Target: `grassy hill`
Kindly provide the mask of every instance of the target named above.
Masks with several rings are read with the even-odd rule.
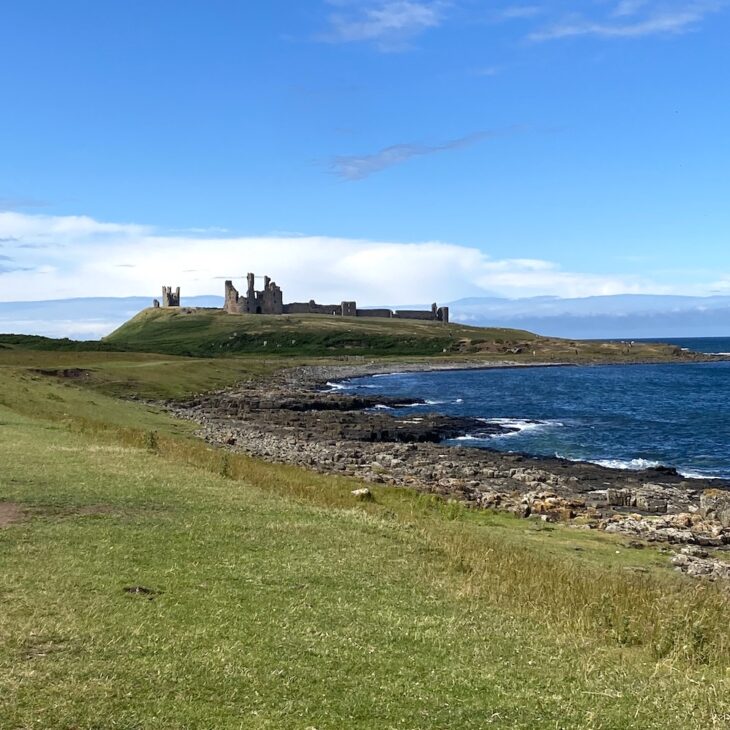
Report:
[[[365,356],[441,356],[478,355],[484,358],[553,361],[624,361],[676,358],[676,348],[660,345],[637,345],[630,349],[619,343],[577,342],[539,336],[523,330],[475,327],[454,323],[446,325],[436,322],[390,319],[329,317],[318,315],[285,315],[281,316],[231,315],[216,309],[145,309],[104,339],[100,345],[106,348],[202,357],[245,354],[263,356],[321,356],[342,355]]]
[[[194,355],[214,355],[243,353],[320,355],[343,352],[355,355],[390,354],[429,355],[454,351],[464,342],[513,342],[534,340],[536,335],[518,330],[484,329],[455,324],[445,326],[440,323],[394,319],[329,317],[318,315],[285,315],[279,316],[231,315],[217,309],[173,309],[145,309],[103,340],[106,344],[131,349]]]

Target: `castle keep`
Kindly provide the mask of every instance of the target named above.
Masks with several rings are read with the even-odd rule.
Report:
[[[282,289],[266,275],[263,279],[265,285],[261,291],[255,291],[255,275],[251,272],[247,276],[247,290],[245,295],[239,293],[230,280],[225,282],[225,296],[224,309],[230,313],[271,314],[319,314],[333,316],[395,318],[437,321],[449,323],[449,307],[439,307],[434,303],[430,310],[359,309],[355,301],[343,301],[338,304],[320,304],[312,300],[305,302],[283,303]]]
[[[255,289],[256,276],[250,272],[247,276],[247,286],[245,294],[239,293],[230,279],[225,282],[224,299],[224,310],[230,314],[249,314],[270,315],[293,314],[317,314],[334,316],[392,318],[431,321],[449,323],[449,307],[438,307],[436,303],[428,310],[359,309],[355,301],[343,301],[338,304],[320,304],[312,300],[308,302],[297,302],[284,304],[282,289],[267,276],[263,277],[264,288],[260,290]],[[180,291],[179,286],[174,293],[170,287],[163,287],[162,307],[173,307],[180,306]]]

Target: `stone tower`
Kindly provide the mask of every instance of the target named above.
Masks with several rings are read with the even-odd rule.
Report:
[[[172,287],[162,286],[162,301],[161,303],[162,307],[180,307],[180,287],[177,287],[173,293]]]

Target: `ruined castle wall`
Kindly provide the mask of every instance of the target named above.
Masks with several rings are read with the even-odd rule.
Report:
[[[251,272],[247,276],[247,286],[245,295],[241,295],[230,280],[225,282],[225,292],[224,311],[234,314],[244,313],[277,315],[284,314],[316,314],[320,315],[392,319],[393,318],[426,321],[449,322],[449,307],[438,308],[434,302],[430,310],[401,310],[393,311],[386,308],[358,309],[355,301],[343,301],[338,304],[319,304],[313,300],[306,302],[296,302],[284,304],[282,289],[267,276],[264,277],[264,286],[262,291],[255,291],[255,275]],[[170,287],[164,287],[162,306],[179,306],[179,288],[173,293]]]
[[[393,314],[394,318],[415,320],[434,321],[436,318],[434,312],[427,310],[396,310]]]
[[[232,281],[225,281],[224,310],[229,313],[234,314],[245,313],[247,310],[247,299],[240,297],[238,290],[233,285]]]
[[[162,286],[162,307],[180,307],[180,287],[177,287],[174,292],[170,286]]]
[[[358,317],[367,317],[386,318],[390,318],[394,315],[390,309],[359,309],[359,307],[356,311]]]
[[[332,316],[342,316],[342,305],[334,304],[322,305],[312,301],[307,303],[289,303],[283,306],[283,313],[288,314],[322,314]]]
[[[273,314],[275,315],[282,314],[284,310],[283,299],[283,295],[281,289],[275,284],[271,282],[267,279],[264,291],[260,292],[258,299],[262,314]]]

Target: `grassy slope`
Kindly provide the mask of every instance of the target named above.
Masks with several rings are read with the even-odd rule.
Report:
[[[206,357],[235,354],[251,354],[261,356],[331,356],[335,354],[355,356],[463,356],[477,354],[483,358],[554,361],[602,361],[608,359],[619,361],[634,361],[642,359],[670,359],[676,356],[675,349],[662,345],[638,345],[631,349],[617,343],[576,342],[542,337],[521,330],[473,327],[457,324],[443,325],[432,322],[315,316],[279,316],[229,315],[217,309],[146,309],[103,340],[104,347]]]
[[[509,341],[534,339],[534,335],[516,330],[481,330],[460,325],[443,326],[433,322],[289,315],[280,316],[230,315],[215,309],[146,309],[104,339],[107,344],[137,349],[149,349],[177,354],[212,355],[236,353],[317,355],[340,351],[356,354],[431,355],[452,349],[457,342],[478,333],[486,339],[500,338]]]
[[[190,438],[190,429],[143,405],[116,400],[79,382],[43,377],[22,365],[95,366],[98,387],[123,387],[117,373],[134,370],[136,387],[160,388],[159,373],[170,367],[175,390],[184,390],[188,374],[197,385],[211,363],[149,356],[35,354],[24,364],[18,351],[2,353],[0,382],[0,501],[17,503],[27,518],[0,530],[0,727],[17,728],[306,728],[484,728],[723,728],[722,714],[730,711],[728,604],[714,589],[672,575],[658,552],[626,549],[620,539],[465,510],[402,490],[377,489],[375,504],[357,504],[349,493],[358,483],[213,451]],[[123,591],[138,584],[160,592],[152,599]],[[256,376],[262,364],[236,365]]]

